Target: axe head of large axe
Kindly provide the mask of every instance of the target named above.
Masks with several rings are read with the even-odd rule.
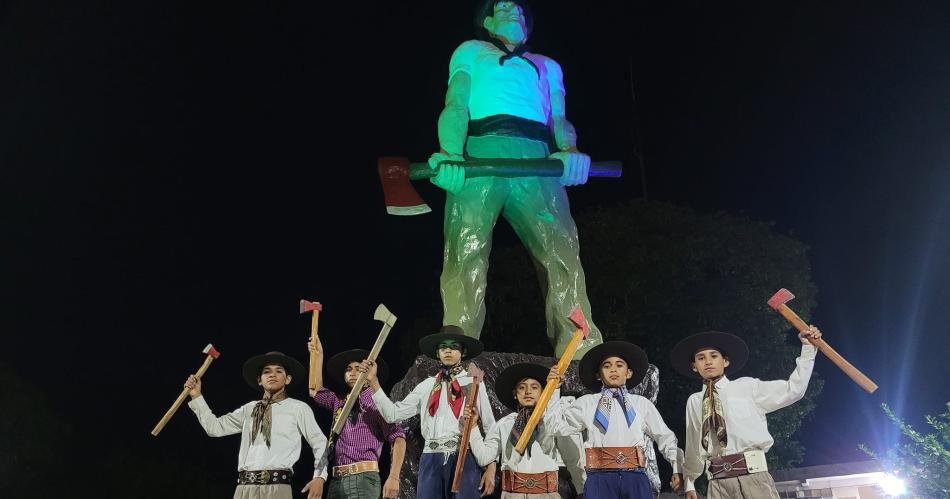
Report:
[[[418,215],[432,212],[429,207],[421,198],[411,184],[410,175],[410,163],[407,158],[397,157],[380,157],[378,161],[378,170],[388,214],[405,216]]]
[[[784,288],[782,288],[775,293],[768,301],[768,305],[775,310],[779,310],[782,305],[795,298],[795,295],[788,290]]]
[[[590,329],[586,319],[580,307],[576,307],[570,315],[569,320],[574,323],[577,328],[583,331],[583,338],[587,339],[590,334]]]
[[[374,319],[378,321],[382,322],[392,327],[396,320],[396,316],[390,312],[386,306],[382,304],[379,304],[374,313]]]
[[[322,311],[322,304],[318,302],[312,302],[302,299],[301,298],[299,306],[299,313],[302,314],[313,311]]]
[[[217,359],[220,355],[220,354],[215,348],[212,344],[209,343],[203,350],[202,352],[205,354],[210,355],[212,358]]]

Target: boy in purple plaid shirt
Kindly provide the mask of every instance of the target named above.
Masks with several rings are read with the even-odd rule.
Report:
[[[400,425],[388,423],[382,418],[372,398],[372,390],[363,388],[335,444],[334,453],[330,458],[333,465],[329,488],[328,499],[375,499],[380,497],[380,476],[377,463],[385,439],[392,446],[392,460],[388,477],[382,488],[382,498],[397,498],[399,491],[399,474],[403,463],[406,445],[404,431]],[[327,364],[330,388],[324,387],[322,371],[323,365],[323,350],[318,338],[315,351],[317,360],[317,389],[309,392],[316,405],[332,412],[335,420],[339,417],[348,395],[359,374],[358,368],[362,360],[368,357],[369,351],[357,349],[342,352],[330,358]],[[380,358],[379,376],[385,380],[388,369]]]

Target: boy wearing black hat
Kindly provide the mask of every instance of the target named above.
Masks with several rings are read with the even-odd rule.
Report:
[[[652,438],[673,469],[671,484],[674,491],[680,489],[682,457],[675,435],[667,426],[653,404],[647,398],[627,392],[627,386],[637,386],[645,377],[649,364],[646,353],[636,345],[621,341],[609,341],[589,350],[580,362],[579,373],[582,383],[594,393],[580,397],[557,418],[559,434],[566,435],[587,430],[584,444],[586,461],[587,477],[584,487],[584,497],[595,499],[653,499],[653,490],[645,469],[644,445],[646,436]],[[552,368],[548,379],[559,379],[557,371]]]
[[[559,499],[558,488],[558,467],[555,436],[543,422],[534,430],[524,456],[515,451],[514,447],[520,438],[542,392],[549,369],[536,364],[522,363],[510,366],[500,373],[495,383],[496,393],[502,403],[515,412],[500,419],[483,439],[480,431],[473,429],[470,445],[477,460],[483,466],[501,458],[502,480],[502,499]],[[551,417],[558,400],[551,399],[545,414],[545,418]]]
[[[817,349],[808,342],[821,337],[820,331],[812,325],[809,330],[798,334],[803,346],[794,371],[788,380],[766,381],[748,377],[731,380],[726,376],[740,369],[748,359],[749,351],[744,341],[736,335],[714,331],[701,333],[685,338],[674,347],[671,356],[673,368],[684,376],[703,379],[704,388],[688,397],[686,412],[686,452],[685,467],[687,498],[697,499],[693,481],[708,467],[710,480],[708,494],[709,499],[779,499],[773,480],[767,469],[765,454],[775,442],[767,429],[766,414],[787,406],[801,399],[805,392],[813,369]]]
[[[291,487],[293,466],[299,458],[301,447],[301,435],[312,448],[315,464],[313,478],[303,489],[309,499],[321,499],[326,475],[326,438],[316,422],[312,411],[306,403],[287,396],[287,387],[296,379],[305,379],[305,371],[300,362],[279,352],[271,352],[250,358],[243,366],[243,378],[254,389],[263,389],[263,399],[250,402],[232,412],[220,417],[214,415],[201,393],[201,380],[192,375],[184,382],[191,398],[190,407],[209,436],[218,437],[238,433],[242,434],[238,466],[238,483],[233,499],[291,499],[293,495]]]
[[[404,431],[400,425],[386,422],[380,414],[372,400],[372,392],[366,385],[360,393],[334,445],[332,459],[332,472],[334,480],[329,483],[328,499],[377,499],[381,492],[384,499],[395,499],[399,492],[399,475],[404,459],[406,444]],[[334,414],[334,421],[339,418],[347,397],[358,377],[360,362],[369,356],[369,352],[361,349],[348,350],[334,355],[327,363],[330,389],[323,385],[323,349],[318,337],[316,348],[311,342],[306,343],[316,356],[316,390],[309,390],[315,404]],[[381,490],[378,463],[384,440],[390,443],[392,450],[392,458],[389,475]],[[383,360],[379,359],[379,378],[385,381],[389,369]]]
[[[490,494],[494,488],[495,464],[491,463],[481,475],[473,454],[467,454],[459,493],[453,495],[450,491],[453,479],[459,441],[463,424],[462,410],[473,379],[461,364],[462,358],[472,358],[481,353],[483,346],[477,339],[467,336],[456,326],[443,326],[439,333],[426,336],[419,340],[420,351],[441,363],[438,374],[420,382],[402,401],[393,403],[380,386],[377,374],[378,363],[364,359],[360,369],[367,373],[370,387],[374,392],[372,399],[386,422],[395,423],[420,414],[420,432],[426,443],[419,464],[417,499],[476,499],[481,495]],[[486,428],[492,427],[495,422],[485,387],[482,382],[475,405]]]

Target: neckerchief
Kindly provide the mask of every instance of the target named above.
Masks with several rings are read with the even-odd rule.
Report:
[[[704,449],[708,449],[709,439],[709,434],[714,433],[721,446],[725,448],[727,441],[727,434],[723,414],[724,416],[721,400],[715,387],[715,380],[705,380],[706,390],[704,394],[702,406],[702,445]]]
[[[529,50],[528,46],[523,44],[518,46],[513,50],[509,50],[505,44],[496,38],[490,38],[489,42],[504,53],[499,59],[499,65],[504,65],[505,61],[512,58],[517,57],[521,58],[534,68],[540,79],[540,71],[533,61],[523,55]]]
[[[272,405],[281,401],[287,398],[286,389],[281,391],[269,397],[266,391],[265,391],[263,400],[257,402],[252,412],[252,427],[251,442],[254,442],[258,433],[263,434],[267,447],[270,447],[271,443],[272,417]]]
[[[509,441],[512,446],[516,446],[524,430],[534,408],[532,407],[522,407],[518,410],[516,418],[509,437]],[[532,445],[536,440],[539,432],[540,422],[531,433],[527,447],[527,453],[530,459]]]
[[[448,400],[454,414],[458,418],[461,412],[464,397],[461,386],[456,378],[463,369],[460,363],[452,367],[448,367],[442,366],[439,372],[436,376],[435,382],[431,392],[428,407],[430,416],[434,416],[440,403],[440,393],[443,382],[449,383],[449,387]]]
[[[594,423],[598,426],[606,433],[609,424],[611,407],[614,400],[618,402],[625,415],[627,426],[631,425],[637,415],[632,406],[626,405],[626,396],[627,390],[625,385],[617,388],[602,387],[601,397],[594,417]]]

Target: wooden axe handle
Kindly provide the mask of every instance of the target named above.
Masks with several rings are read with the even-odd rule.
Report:
[[[879,387],[872,380],[865,375],[842,356],[821,338],[809,341],[821,351],[847,375],[856,383],[869,393],[873,393]],[[798,331],[803,332],[808,331],[808,325],[792,310],[785,304],[781,304],[777,309]]]
[[[515,449],[518,453],[523,455],[527,447],[530,437],[541,420],[548,404],[560,383],[555,380],[549,380],[546,385],[536,404],[516,445]],[[563,376],[572,360],[576,351],[584,337],[584,331],[581,329],[577,329],[559,361],[556,367],[559,374]]]
[[[460,439],[454,473],[453,481],[451,487],[451,492],[456,493],[460,492],[461,481],[470,441],[470,437],[474,424],[474,417],[469,417],[465,421]],[[466,405],[470,414],[474,412],[480,384],[480,380],[473,378],[473,382]]]
[[[564,165],[560,160],[547,158],[527,159],[497,158],[474,158],[463,161],[445,161],[441,164],[459,165],[465,167],[465,178],[471,178],[488,176],[512,178],[519,177],[562,177]],[[618,161],[591,162],[589,177],[620,177],[622,173],[622,162]],[[410,180],[419,180],[434,177],[439,171],[429,167],[428,163],[411,163],[409,169]]]
[[[309,361],[308,384],[310,390],[316,390],[317,386],[317,376],[318,372],[317,361],[317,355],[315,351],[310,352]],[[315,308],[312,313],[310,342],[314,349],[315,350],[317,346],[317,340],[319,316],[320,310]]]
[[[361,371],[356,381],[350,391],[346,399],[343,407],[332,424],[329,439],[333,439],[340,434],[352,409],[358,398],[363,386],[366,382],[367,378],[367,374]],[[384,322],[381,330],[368,356],[368,360],[375,361],[381,350],[395,321],[394,319],[390,322]]]
[[[152,436],[157,436],[182,404],[188,394],[189,389],[184,387],[180,394],[172,405],[161,419],[156,425],[151,432]],[[214,357],[209,354],[195,375],[199,380],[206,371],[214,359]]]

